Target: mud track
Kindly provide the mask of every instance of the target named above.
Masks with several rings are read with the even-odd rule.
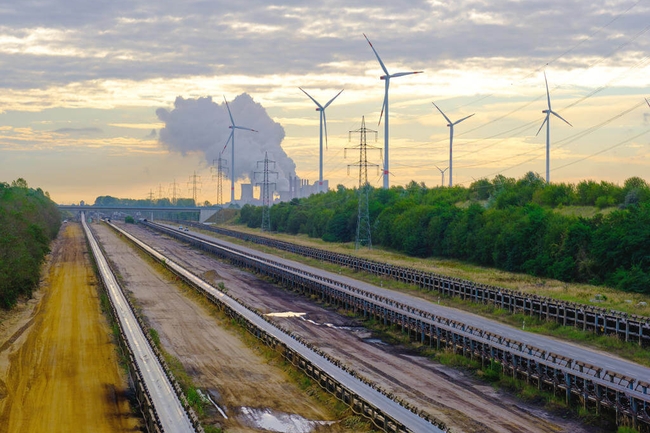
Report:
[[[97,288],[89,260],[83,233],[79,224],[69,223],[63,227],[53,247],[42,285],[34,300],[27,302],[11,313],[4,313],[5,318],[0,334],[0,433],[81,432],[120,432],[139,431],[139,420],[132,415],[126,395],[127,386],[123,371],[119,366],[116,351],[108,324],[101,313]]]

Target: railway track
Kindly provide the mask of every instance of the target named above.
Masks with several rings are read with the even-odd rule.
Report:
[[[608,408],[636,423],[650,424],[650,369],[624,360],[541,336],[528,333],[475,316],[433,304],[423,300],[380,288],[361,282],[200,234],[181,232],[170,226],[148,223],[148,226],[261,273],[272,277],[282,284],[309,295],[316,295],[329,302],[365,315],[372,316],[389,324],[399,325],[423,343],[451,348],[468,356],[479,358],[484,362],[498,362],[505,372],[558,392],[564,392],[567,402],[576,397],[585,405],[595,405],[596,409]]]
[[[189,433],[195,433],[204,431],[200,427],[191,421],[166,373],[149,343],[135,315],[130,306],[92,232],[86,223],[82,213],[82,225],[96,263],[99,275],[109,297],[117,321],[135,366],[138,384],[142,384],[145,400],[151,403],[151,408],[144,408],[144,412],[147,423],[147,427],[150,432]]]

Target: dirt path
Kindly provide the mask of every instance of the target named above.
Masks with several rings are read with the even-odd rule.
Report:
[[[44,283],[39,292],[40,301],[32,302],[35,306],[32,311],[27,304],[3,323],[6,327],[0,335],[0,432],[22,433],[61,432],[117,432],[138,431],[139,420],[133,416],[125,395],[126,383],[120,368],[108,325],[101,313],[98,296],[82,230],[78,224],[69,223],[62,230],[54,246]]]
[[[300,316],[273,318],[282,326],[298,334],[399,397],[441,419],[455,431],[469,432],[532,433],[573,432],[577,433],[595,430],[551,414],[536,406],[523,403],[454,369],[446,367],[397,347],[389,346],[374,338],[357,320],[346,317],[262,281],[250,274],[223,263],[166,237],[129,225],[128,229],[175,260],[216,283],[223,282],[229,293],[264,313],[281,313],[292,312],[304,314]]]
[[[252,425],[244,415],[250,408],[296,414],[308,420],[328,420],[330,415],[327,411],[316,405],[295,385],[287,380],[286,373],[274,366],[242,342],[237,335],[227,329],[228,323],[210,315],[208,310],[193,300],[193,291],[186,295],[173,283],[168,281],[142,259],[129,244],[118,238],[116,234],[104,225],[94,224],[93,228],[107,254],[121,275],[123,284],[136,300],[150,324],[158,333],[165,349],[181,361],[185,369],[200,389],[211,394],[225,410],[229,419],[218,421],[229,432],[248,432],[269,431]],[[333,425],[328,431],[337,431]]]

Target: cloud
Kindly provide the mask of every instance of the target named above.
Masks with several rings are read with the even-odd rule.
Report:
[[[63,134],[79,136],[79,135],[84,136],[92,135],[101,133],[104,131],[100,128],[94,127],[84,127],[80,128],[60,128],[52,131],[59,134]]]
[[[160,130],[159,141],[171,150],[185,154],[199,152],[203,155],[207,164],[211,165],[220,155],[228,161],[228,167],[232,168],[231,153],[233,144],[228,141],[231,132],[229,116],[225,104],[216,104],[211,97],[188,99],[177,97],[172,110],[160,108],[156,112],[159,120],[165,123],[165,127]],[[269,117],[266,111],[260,104],[253,101],[252,97],[245,93],[236,97],[229,105],[236,125],[253,129],[257,132],[235,129],[235,178],[239,180],[247,179],[254,183],[261,180],[261,176],[256,176],[255,172],[260,170],[258,162],[263,161],[267,152],[269,160],[275,160],[278,173],[277,190],[288,190],[288,175],[295,175],[296,166],[293,160],[287,156],[281,145],[285,135],[284,128]]]

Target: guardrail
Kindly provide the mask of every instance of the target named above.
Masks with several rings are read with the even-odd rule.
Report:
[[[390,433],[425,432],[447,432],[445,424],[428,414],[393,397],[386,391],[357,374],[353,369],[328,355],[296,335],[272,322],[271,320],[232,297],[223,293],[200,277],[190,272],[128,233],[110,224],[111,227],[133,242],[140,248],[183,280],[228,314],[243,323],[251,334],[272,347],[280,347],[285,358],[319,383],[322,388],[332,394],[352,408],[355,413],[368,417],[379,428]],[[173,230],[168,231],[173,234]]]
[[[467,356],[479,358],[483,364],[493,362],[499,363],[505,373],[536,383],[540,389],[545,387],[556,392],[564,392],[567,403],[571,401],[572,396],[577,396],[585,407],[590,403],[595,405],[597,411],[604,407],[614,410],[618,416],[629,419],[634,426],[639,422],[650,426],[650,383],[642,378],[633,378],[620,372],[609,371],[602,368],[492,333],[380,296],[316,274],[259,256],[234,250],[179,231],[147,222],[148,226],[185,242],[229,260],[238,266],[245,267],[272,278],[283,285],[308,296],[316,295],[327,302],[346,309],[382,320],[387,324],[399,325],[423,343],[440,348],[444,346]]]
[[[492,304],[511,313],[521,312],[527,315],[538,317],[543,320],[554,321],[564,326],[571,326],[584,330],[589,330],[597,334],[614,335],[627,342],[634,342],[643,347],[650,346],[650,318],[589,305],[563,301],[543,296],[527,294],[518,291],[481,284],[406,267],[388,264],[344,254],[332,252],[316,248],[303,246],[262,236],[196,223],[185,224],[219,234],[271,247],[312,258],[414,285],[425,290],[435,291],[447,296],[452,296],[484,304]]]
[[[140,366],[139,359],[148,357],[139,342],[131,342],[134,329],[125,330],[125,326],[133,325],[122,320],[125,314],[124,305],[140,326],[141,330],[146,329],[127,297],[123,295],[112,270],[92,232],[82,216],[82,225],[90,248],[91,256],[97,267],[100,283],[108,295],[111,311],[119,330],[118,338],[120,345],[128,359],[129,377],[134,388],[137,400],[141,410],[147,431],[151,433],[165,433],[165,423],[170,431],[183,431],[199,433],[203,433],[203,429],[193,411],[187,402],[178,384],[169,371],[164,360],[151,340],[150,335],[146,332],[142,331],[158,361],[162,365],[166,380],[169,380],[178,397],[184,404],[183,409],[189,420],[189,424],[180,426],[169,422],[169,418],[165,416],[163,421],[154,403],[149,386]],[[120,291],[122,297],[119,302],[115,299],[116,293],[110,287]],[[139,351],[134,350],[132,344],[135,344]]]

